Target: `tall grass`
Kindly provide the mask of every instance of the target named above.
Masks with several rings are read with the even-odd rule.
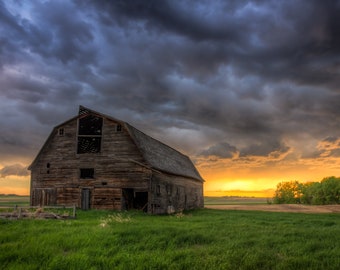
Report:
[[[91,211],[85,212],[79,211],[77,220],[0,220],[0,269],[7,269],[200,269],[340,269],[340,244],[338,240],[340,233],[340,214],[310,214],[276,213],[249,211],[229,211],[204,209],[170,216],[151,216],[136,212]]]

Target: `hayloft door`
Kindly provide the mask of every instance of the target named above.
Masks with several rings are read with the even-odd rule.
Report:
[[[82,189],[81,204],[81,208],[82,210],[86,210],[90,209],[90,190],[88,189]]]

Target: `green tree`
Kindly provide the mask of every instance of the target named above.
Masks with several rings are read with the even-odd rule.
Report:
[[[303,203],[317,205],[323,204],[323,193],[320,182],[312,182],[304,185],[303,196],[305,198],[305,202]]]
[[[288,182],[280,182],[277,186],[273,200],[273,202],[278,204],[287,203],[300,203],[300,199],[302,195],[301,190],[301,186],[298,181],[290,181]]]
[[[306,183],[300,183],[300,189],[302,194],[300,199],[301,203],[306,204],[312,204],[313,199],[314,197],[314,193],[315,185],[320,183],[316,182],[308,182]]]
[[[318,205],[331,204],[340,204],[340,178],[332,176],[325,178],[319,182],[315,182],[299,183],[298,181],[282,182],[278,184],[275,193],[273,200],[274,203],[298,203]]]
[[[340,178],[339,178],[332,176],[330,177],[324,178],[321,182],[321,191],[320,193],[322,197],[320,198],[322,202],[322,204],[339,204],[340,202]]]

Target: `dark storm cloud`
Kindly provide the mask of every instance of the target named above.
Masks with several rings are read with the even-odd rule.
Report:
[[[255,144],[251,144],[243,149],[241,150],[240,157],[253,156],[262,156],[267,157],[265,156],[280,157],[282,153],[283,154],[287,153],[290,149],[289,145],[288,147],[284,142],[279,141],[274,138],[275,139],[270,139],[265,141],[259,142]]]
[[[208,39],[234,39],[238,36],[238,32],[234,30],[237,25],[233,20],[228,20],[228,17],[214,18],[211,16],[206,16],[210,3],[207,1],[188,1],[184,2],[174,1],[161,1],[153,0],[146,2],[142,0],[130,0],[126,1],[117,1],[113,3],[101,1],[102,6],[113,15],[119,17],[118,23],[128,24],[131,19],[145,22],[147,27],[152,29],[156,29],[160,31],[169,31],[200,41]],[[226,11],[234,4],[230,3],[221,3],[215,2],[215,14],[217,8],[222,8]]]
[[[211,3],[204,1],[186,1],[181,3],[174,1],[126,1],[102,2],[104,8],[102,12],[115,23],[123,27],[134,28],[138,25],[149,33],[155,32],[161,36],[166,33],[197,42],[196,46],[189,46],[193,51],[203,43],[207,43],[211,46],[206,46],[199,55],[195,51],[195,56],[201,58],[195,63],[200,64],[211,62],[217,62],[217,66],[230,63],[235,65],[240,74],[250,72],[260,75],[265,75],[276,80],[288,78],[301,83],[330,83],[334,78],[334,71],[339,63],[332,56],[339,53],[339,21],[337,17],[340,8],[337,1],[273,1],[260,2],[256,1],[224,1]],[[208,56],[214,50],[218,50],[219,58],[214,59]]]
[[[305,155],[304,158],[335,158],[340,157],[340,138],[335,136],[330,136],[321,140],[318,144],[317,150],[312,152],[308,155]]]
[[[2,5],[3,15],[1,20],[5,27],[6,36],[13,39],[7,38],[8,50],[15,52],[13,53],[23,52],[27,50],[46,59],[53,58],[62,61],[65,65],[70,61],[75,61],[82,63],[92,60],[93,52],[86,46],[91,43],[93,38],[90,29],[92,27],[81,18],[82,14],[78,12],[77,7],[70,2],[64,1],[62,3],[54,1],[42,3],[37,1],[32,3],[30,7],[31,11],[30,15],[31,19],[23,18],[19,15],[13,15]]]
[[[230,143],[223,142],[212,146],[205,150],[200,153],[200,156],[207,156],[205,157],[211,156],[215,156],[221,158],[231,158],[236,155],[238,151],[236,147],[229,144]]]
[[[318,149],[319,151],[315,153],[318,154],[317,157],[340,157],[340,141],[339,137],[331,136],[330,136],[320,141]]]
[[[191,130],[202,134],[208,142],[203,145],[186,144],[184,151],[199,147],[196,152],[205,155],[214,155],[227,158],[239,151],[240,156],[267,156],[273,153],[286,153],[291,147],[282,142],[288,137],[292,140],[296,136],[304,134],[316,139],[339,135],[340,69],[340,1],[200,1],[100,1],[77,0],[67,1],[0,2],[0,59],[1,105],[26,133],[17,135],[19,144],[28,144],[31,135],[42,144],[52,127],[76,114],[77,106],[81,104],[129,122],[146,131],[151,131],[155,136],[166,133],[164,129],[174,128]],[[13,144],[6,138],[18,130],[3,119],[0,124],[7,127],[6,132],[1,131],[1,144],[13,150]],[[224,143],[226,137],[231,138],[230,144]]]
[[[339,138],[334,136],[330,136],[326,138],[322,141],[324,142],[329,143],[333,144],[331,143],[336,143],[339,139]]]

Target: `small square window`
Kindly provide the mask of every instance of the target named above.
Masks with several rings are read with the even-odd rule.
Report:
[[[80,178],[83,179],[93,179],[94,177],[94,169],[92,168],[84,168],[80,169]]]
[[[116,131],[119,132],[123,131],[122,130],[122,125],[120,124],[119,123],[116,127]]]
[[[59,128],[58,132],[59,136],[64,136],[64,128]]]

